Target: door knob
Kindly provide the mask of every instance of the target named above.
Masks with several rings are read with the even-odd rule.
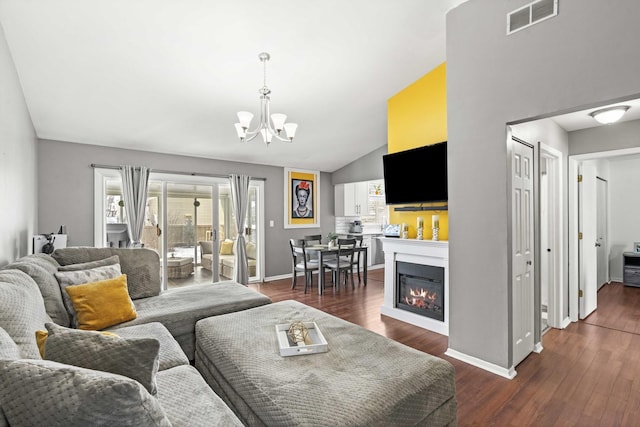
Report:
[[[596,242],[595,245],[595,247],[601,247],[601,244]]]
[[[530,260],[526,262],[528,266],[529,265],[532,265],[532,260],[531,262]]]

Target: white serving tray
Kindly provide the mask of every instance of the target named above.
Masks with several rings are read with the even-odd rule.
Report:
[[[291,324],[279,324],[275,326],[281,356],[294,356],[320,353],[328,351],[328,344],[322,333],[315,322],[304,322],[304,325],[308,328],[309,337],[312,343],[304,346],[299,346],[289,340],[287,333]]]

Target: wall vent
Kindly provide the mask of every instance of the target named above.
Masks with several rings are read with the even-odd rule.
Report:
[[[512,12],[507,15],[507,35],[529,27],[533,25],[555,16],[558,14],[558,0],[536,0]]]

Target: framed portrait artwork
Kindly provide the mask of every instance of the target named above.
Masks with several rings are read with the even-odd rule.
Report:
[[[284,228],[315,228],[319,227],[320,203],[320,175],[319,171],[302,170],[286,168],[284,170],[284,192],[285,196],[284,217],[285,219]]]

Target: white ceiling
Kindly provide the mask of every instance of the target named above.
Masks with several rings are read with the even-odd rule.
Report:
[[[630,107],[630,108],[617,123],[628,121],[636,120],[640,119],[640,98],[627,101],[604,105],[594,108],[551,117],[551,119],[568,132],[595,127],[603,125],[598,122],[589,115],[592,112],[601,109],[617,105],[625,105]]]
[[[333,171],[387,143],[386,100],[445,60],[445,12],[466,0],[326,0],[314,2],[295,0],[206,0],[0,0],[0,17],[38,137],[48,139],[272,165]],[[272,55],[267,67],[267,83],[271,90],[272,112],[283,112],[300,125],[293,145],[274,141],[268,148],[258,138],[248,145],[239,142],[235,133],[236,111],[245,110],[258,114],[259,100],[258,90],[262,85],[262,66],[257,57],[264,50]]]

